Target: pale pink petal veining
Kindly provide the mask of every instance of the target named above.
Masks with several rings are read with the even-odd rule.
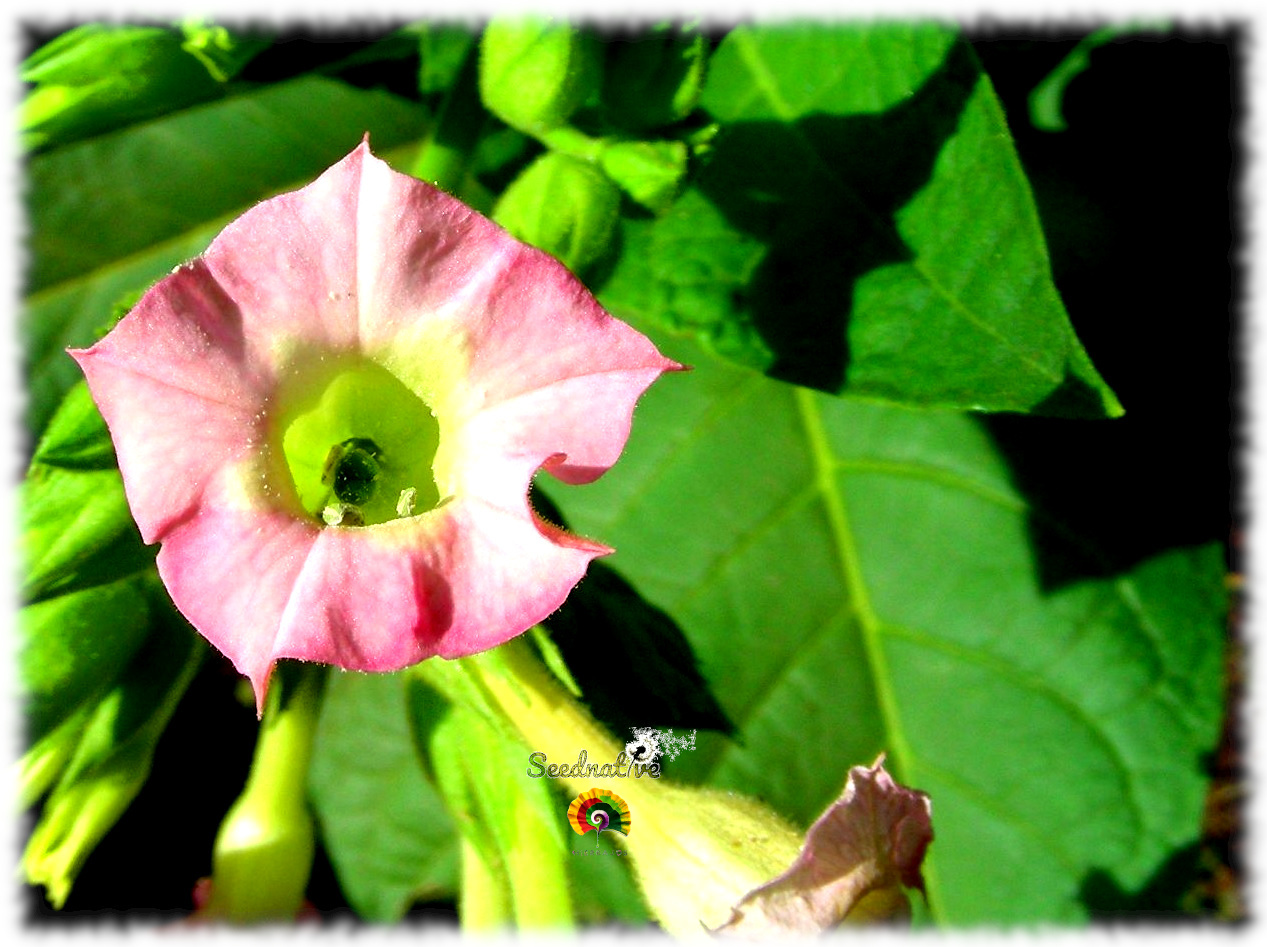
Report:
[[[247,316],[245,324],[248,340],[264,349],[281,342],[300,338],[309,347],[348,351],[358,347],[357,290],[357,213],[360,148],[303,189],[277,196],[253,207],[222,230],[202,256],[210,275]]]

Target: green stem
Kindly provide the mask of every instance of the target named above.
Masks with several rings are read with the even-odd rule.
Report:
[[[558,681],[538,659],[524,639],[520,637],[507,642],[496,649],[463,661],[474,671],[480,684],[495,703],[508,722],[519,730],[530,747],[544,751],[550,760],[575,761],[580,750],[585,750],[591,760],[614,761],[623,748]],[[588,781],[565,779],[564,784],[570,789],[589,789]]]
[[[607,139],[591,137],[573,127],[565,125],[545,130],[534,135],[539,141],[553,151],[593,163],[597,162],[609,143]]]
[[[246,786],[222,823],[215,845],[212,895],[206,911],[208,917],[240,923],[293,919],[301,908],[314,853],[314,826],[306,804],[307,777],[327,669],[324,665],[294,663],[278,667],[269,696]]]

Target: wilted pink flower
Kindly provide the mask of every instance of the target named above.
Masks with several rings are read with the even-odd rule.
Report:
[[[737,903],[719,932],[753,939],[822,933],[841,923],[860,923],[909,918],[910,908],[903,887],[923,891],[922,862],[932,838],[931,801],[927,794],[897,784],[885,769],[883,755],[869,767],[852,766],[844,792],[808,830],[802,851],[793,865],[775,879],[749,892]]]
[[[111,432],[131,509],[146,542],[162,542],[157,567],[178,608],[252,682],[260,707],[273,663],[283,656],[372,671],[396,670],[431,656],[457,657],[488,649],[518,634],[559,607],[594,558],[611,550],[540,521],[526,500],[530,479],[540,467],[569,484],[591,482],[616,461],[627,438],[635,401],[662,372],[678,368],[639,333],[608,315],[564,267],[432,186],[394,172],[363,144],[305,188],[263,202],[229,225],[202,255],[155,285],[107,337],[89,349],[73,351]]]

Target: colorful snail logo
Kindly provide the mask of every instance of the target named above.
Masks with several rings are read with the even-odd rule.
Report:
[[[602,832],[607,829],[615,830],[627,836],[631,826],[631,815],[627,803],[618,795],[607,790],[591,789],[581,794],[571,802],[568,812],[568,820],[572,830],[581,835],[591,831],[596,831],[596,843]]]

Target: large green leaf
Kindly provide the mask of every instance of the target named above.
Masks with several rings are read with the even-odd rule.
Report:
[[[666,343],[670,355],[698,365],[693,373],[663,380],[644,398],[627,452],[616,471],[587,489],[554,489],[551,494],[575,529],[616,546],[611,564],[683,628],[738,734],[734,741],[709,733],[675,763],[678,772],[762,797],[806,823],[832,798],[847,767],[886,752],[903,781],[932,793],[936,833],[928,873],[933,916],[952,923],[1072,921],[1087,915],[1082,888],[1107,875],[1123,890],[1138,890],[1175,850],[1198,836],[1204,787],[1201,758],[1216,740],[1220,718],[1222,632],[1221,559],[1216,548],[1176,549],[1112,570],[1068,540],[1057,549],[1047,539],[1056,528],[1016,485],[1009,464],[981,422],[959,414],[898,408],[826,396],[730,368]],[[1059,583],[1043,560],[1060,556]]]
[[[374,148],[381,152],[417,139],[424,129],[426,114],[422,107],[384,92],[359,90],[334,80],[308,76],[170,115],[152,122],[49,151],[30,160],[26,170],[26,202],[29,218],[30,266],[22,331],[29,377],[28,425],[36,432],[79,372],[62,349],[92,342],[95,332],[109,323],[112,307],[125,294],[147,285],[204,248],[225,223],[257,201],[279,191],[301,186],[349,152],[368,131]]]
[[[411,728],[405,683],[401,675],[335,674],[328,683],[309,776],[310,791],[321,828],[323,841],[347,899],[364,919],[382,922],[399,920],[415,900],[451,895],[457,885],[458,837],[442,799],[424,775]]]
[[[1051,279],[1049,259],[1034,203],[992,86],[967,45],[940,26],[883,24],[831,27],[813,25],[741,28],[727,34],[712,59],[701,105],[721,126],[702,174],[672,209],[659,218],[625,221],[623,254],[604,288],[604,299],[619,314],[641,313],[676,331],[693,334],[720,354],[776,377],[822,389],[917,405],[1086,416],[1121,413],[1115,397],[1096,373],[1070,325]]]

